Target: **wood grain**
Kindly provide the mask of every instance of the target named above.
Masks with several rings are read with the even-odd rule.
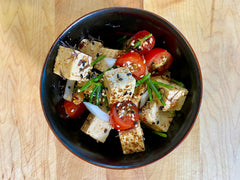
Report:
[[[204,0],[200,1],[194,0],[167,0],[163,1],[149,0],[128,0],[124,1],[116,0],[107,1],[103,0],[96,1],[90,0],[73,0],[69,1],[59,0],[37,0],[33,1],[27,0],[0,0],[0,97],[1,101],[0,106],[0,179],[95,179],[99,180],[114,179],[137,179],[141,180],[170,179],[240,179],[240,173],[240,109],[240,63],[239,59],[240,55],[240,5],[238,1],[232,0]],[[183,33],[194,49],[202,69],[204,90],[203,91],[203,99],[200,113],[196,123],[189,135],[176,149],[163,159],[143,167],[127,170],[117,170],[101,168],[86,162],[78,158],[66,149],[56,138],[50,130],[43,114],[40,99],[39,87],[42,68],[47,54],[52,44],[59,34],[73,21],[85,14],[101,8],[115,6],[126,6],[146,9],[163,17],[172,23]]]

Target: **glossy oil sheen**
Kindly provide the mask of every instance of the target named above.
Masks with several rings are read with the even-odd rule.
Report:
[[[161,158],[170,152],[181,142],[191,129],[194,123],[200,107],[202,94],[202,81],[200,69],[196,56],[188,43],[179,31],[171,24],[159,16],[143,10],[130,8],[111,8],[97,11],[89,14],[79,19],[67,28],[54,43],[47,57],[42,74],[41,85],[41,96],[42,104],[48,123],[55,134],[66,147],[81,158],[96,165],[112,168],[129,168],[136,167],[148,164]],[[174,59],[173,65],[170,70],[173,78],[184,83],[189,92],[182,110],[178,112],[168,132],[168,138],[164,139],[154,134],[149,130],[144,127],[144,132],[146,151],[129,155],[123,155],[117,132],[113,130],[107,140],[104,144],[98,143],[93,139],[81,132],[79,129],[84,119],[79,120],[77,128],[72,128],[65,123],[58,114],[56,108],[57,104],[61,98],[62,92],[61,85],[64,84],[61,78],[53,73],[54,63],[58,48],[61,42],[67,42],[72,46],[77,45],[84,38],[99,38],[103,41],[105,46],[113,48],[118,48],[117,40],[125,34],[133,34],[141,30],[146,30],[152,33],[156,39],[156,43],[155,47],[159,47],[167,49],[172,55]]]

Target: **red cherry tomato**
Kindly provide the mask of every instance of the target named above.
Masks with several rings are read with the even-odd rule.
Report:
[[[146,65],[148,69],[148,71],[152,73],[154,75],[160,75],[162,74],[169,69],[172,64],[173,60],[172,56],[167,50],[160,48],[154,48],[144,56],[146,61]]]
[[[125,54],[124,54],[118,58],[116,62],[115,61],[115,65],[122,66],[127,66],[130,70],[134,78],[137,80],[141,79],[145,74],[146,70],[146,66],[143,59],[141,55],[135,52],[129,52]]]
[[[112,127],[116,129],[121,131],[133,128],[137,123],[139,121],[139,117],[138,108],[130,101],[124,101],[122,102],[116,103],[111,107],[110,112],[110,121],[112,125]]]
[[[151,50],[154,47],[155,43],[155,39],[153,35],[152,35],[146,39],[142,39],[145,37],[146,37],[151,34],[151,33],[145,30],[143,30],[138,32],[131,38],[131,39],[128,46],[129,48],[134,50],[134,51],[139,53],[141,54],[145,54]],[[137,42],[138,40],[139,46],[135,47],[134,46]]]
[[[65,111],[66,113],[69,117],[74,119],[79,117],[83,114],[86,109],[85,105],[82,103],[81,103],[78,105],[77,105],[72,102],[66,100],[64,101],[64,105]]]

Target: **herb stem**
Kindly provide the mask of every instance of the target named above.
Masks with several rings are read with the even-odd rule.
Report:
[[[162,137],[167,138],[167,134],[165,133],[160,132],[156,131],[154,131],[152,132]]]
[[[144,82],[150,77],[151,73],[149,73],[146,75],[141,79],[136,82],[136,87],[143,83]]]
[[[94,86],[94,87],[90,95],[90,97],[89,102],[92,103],[93,98],[94,94],[98,87],[99,86]]]
[[[98,62],[106,57],[106,55],[103,55],[99,57],[91,63],[91,66],[93,66]]]
[[[151,34],[149,34],[147,35],[141,39],[137,40],[135,44],[134,43],[134,48],[136,48],[142,44],[140,43],[146,40],[153,35]]]
[[[164,107],[166,105],[161,94],[158,90],[154,85],[150,79],[147,79],[146,82],[147,82],[149,87],[152,89],[156,96],[161,102],[163,105]]]
[[[160,85],[160,86],[164,86],[164,87],[172,89],[174,87],[172,85],[168,84],[167,84],[160,82],[152,80],[151,80],[153,84]]]
[[[147,85],[147,87],[149,98],[150,101],[153,101],[152,94],[149,83],[149,82],[148,78],[146,81]]]
[[[171,81],[179,85],[184,88],[185,88],[185,85],[181,82],[178,81],[174,79],[171,79]]]

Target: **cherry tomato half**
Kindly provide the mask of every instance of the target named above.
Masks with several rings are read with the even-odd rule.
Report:
[[[134,51],[139,53],[142,54],[146,54],[148,52],[154,47],[155,43],[155,39],[153,35],[152,35],[149,37],[148,36],[151,34],[151,33],[145,30],[143,30],[138,32],[131,38],[131,39],[128,46],[129,48],[134,50]],[[140,44],[136,47],[134,47],[136,43]],[[148,37],[148,38],[146,39],[143,38],[147,37]]]
[[[110,121],[112,125],[112,127],[116,129],[121,131],[133,128],[137,123],[139,120],[139,116],[138,109],[135,104],[134,104],[130,101],[124,101],[122,102],[116,103],[111,107],[110,112]]]
[[[74,118],[72,119],[80,117],[84,112],[86,109],[85,105],[82,103],[81,103],[78,105],[77,105],[72,102],[65,100],[64,102],[64,106],[66,114],[71,118]]]
[[[124,54],[118,58],[116,62],[115,61],[115,65],[122,66],[127,66],[130,70],[134,78],[137,80],[141,79],[145,74],[146,70],[146,66],[143,59],[141,55],[135,52],[129,52],[125,54]]]
[[[146,65],[148,69],[148,71],[152,73],[154,75],[160,75],[162,74],[169,69],[172,64],[173,60],[172,56],[167,50],[160,48],[155,48],[150,51],[144,56],[146,61]]]

